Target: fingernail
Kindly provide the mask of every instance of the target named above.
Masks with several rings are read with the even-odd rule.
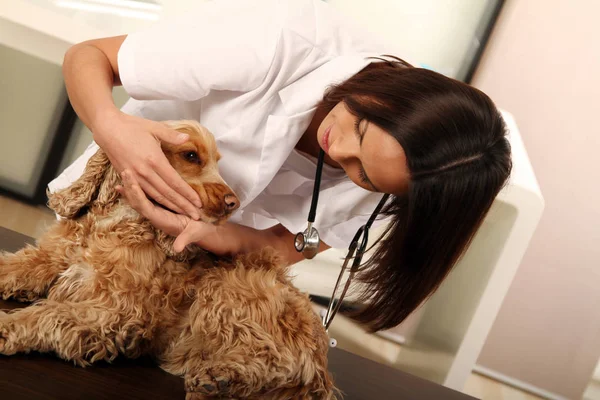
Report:
[[[189,139],[189,135],[187,134],[183,134],[183,133],[178,135],[177,139],[181,141],[187,141]]]
[[[194,200],[194,204],[199,208],[202,208],[202,204],[200,200],[196,200],[195,202]]]

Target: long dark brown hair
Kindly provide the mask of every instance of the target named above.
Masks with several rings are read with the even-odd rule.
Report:
[[[362,285],[359,311],[352,316],[373,331],[391,328],[399,324],[439,287],[441,283],[468,247],[498,193],[506,183],[512,168],[510,145],[506,137],[506,128],[502,116],[488,96],[471,86],[427,69],[415,68],[395,57],[386,56],[377,59],[345,82],[329,88],[319,106],[329,110],[342,101],[351,113],[378,126],[396,138],[405,151],[410,177],[407,192],[393,194],[380,215],[390,217],[391,221],[371,257],[362,267],[357,276]]]

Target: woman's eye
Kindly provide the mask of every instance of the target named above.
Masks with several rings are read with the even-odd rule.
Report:
[[[359,170],[359,178],[364,184],[368,184],[370,183],[363,168],[361,167]]]
[[[361,133],[360,128],[361,122],[362,124],[363,119],[357,119],[355,123],[354,129],[355,133],[359,139],[361,143],[363,138],[364,132]]]
[[[187,151],[182,153],[184,159],[189,162],[197,164],[199,164],[202,162],[201,161],[197,153],[193,151]]]

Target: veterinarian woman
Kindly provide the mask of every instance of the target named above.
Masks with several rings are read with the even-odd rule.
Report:
[[[394,57],[376,58],[390,51],[343,19],[326,3],[319,0],[264,0],[242,1],[218,0],[205,3],[177,20],[161,22],[144,32],[86,42],[73,46],[64,57],[64,75],[71,104],[119,171],[127,177],[124,194],[154,225],[177,237],[177,249],[193,242],[217,254],[241,253],[269,245],[279,248],[292,264],[303,257],[294,250],[294,233],[305,230],[319,148],[326,152],[316,224],[321,236],[320,250],[347,247],[358,228],[363,225],[385,192],[392,195],[381,215],[390,223],[390,231],[358,277],[365,284],[367,304],[356,318],[376,331],[397,325],[439,286],[468,244],[511,171],[510,150],[501,116],[488,96],[467,85],[428,70],[413,67]],[[177,174],[160,151],[159,140],[178,144],[187,138],[154,121],[194,118],[214,133],[222,158],[219,165],[222,176],[238,196],[242,205],[228,224],[217,227],[197,221],[200,198]],[[93,143],[85,153],[49,186],[52,191],[66,186],[78,177],[97,145]],[[112,101],[111,88],[122,84],[132,99],[119,111]],[[152,205],[143,193],[177,213]]]

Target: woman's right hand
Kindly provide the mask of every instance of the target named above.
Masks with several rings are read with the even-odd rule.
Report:
[[[72,47],[67,51],[63,64],[63,72],[70,101],[78,116],[93,133],[95,141],[105,152],[118,173],[129,170],[145,193],[159,203],[178,213],[186,214],[195,219],[199,219],[198,209],[202,206],[198,194],[183,180],[169,163],[161,150],[160,141],[179,145],[188,139],[188,135],[177,132],[160,123],[124,114],[115,106],[112,96],[112,88],[121,82],[118,66],[118,52],[126,37],[125,35],[82,42]]]
[[[113,166],[119,174],[127,170],[147,195],[164,206],[178,213],[188,215],[193,219],[199,219],[199,209],[202,205],[199,195],[184,181],[170,164],[161,149],[160,142],[162,141],[176,145],[181,144],[188,140],[188,135],[176,131],[159,122],[152,121],[123,113],[116,108],[107,115],[103,115],[92,128],[94,139],[99,146],[105,151]]]

